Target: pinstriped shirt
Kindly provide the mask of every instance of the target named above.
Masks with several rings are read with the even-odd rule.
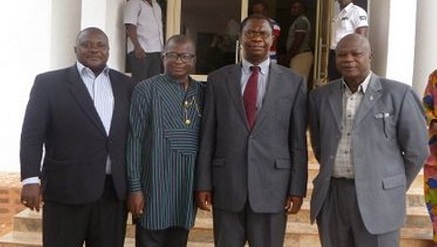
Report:
[[[354,178],[353,155],[353,150],[351,137],[355,116],[360,106],[365,93],[368,87],[369,82],[371,73],[367,77],[359,87],[357,91],[353,94],[345,82],[343,81],[343,104],[342,128],[341,126],[342,133],[338,148],[337,149],[333,172],[333,177],[348,178]]]
[[[193,226],[196,212],[193,195],[194,188],[194,170],[198,147],[198,138],[201,116],[204,86],[198,82],[191,80],[187,89],[166,75],[159,75],[141,82],[134,89],[131,102],[130,117],[131,129],[127,145],[127,167],[129,191],[143,191],[146,203],[144,213],[140,220],[140,224],[145,228],[151,230],[160,230],[176,226],[189,229]]]
[[[80,76],[84,83],[87,89],[94,104],[96,110],[102,122],[108,136],[110,130],[113,112],[114,104],[114,98],[111,84],[109,74],[109,68],[105,67],[103,71],[97,76],[87,67],[86,67],[79,62],[77,62],[77,66]],[[111,174],[111,161],[109,155],[106,162],[106,174]]]

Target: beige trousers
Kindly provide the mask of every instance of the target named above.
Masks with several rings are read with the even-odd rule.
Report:
[[[309,52],[303,52],[296,55],[292,58],[289,65],[290,69],[291,69],[296,72],[300,75],[304,77],[308,80],[312,65],[313,65],[313,61],[314,57],[312,51],[307,51]]]

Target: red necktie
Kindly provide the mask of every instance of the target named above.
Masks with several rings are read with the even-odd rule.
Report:
[[[260,67],[258,66],[251,66],[250,68],[252,72],[252,73],[249,78],[244,91],[243,98],[249,127],[251,130],[255,122],[256,114],[257,91],[258,78]]]

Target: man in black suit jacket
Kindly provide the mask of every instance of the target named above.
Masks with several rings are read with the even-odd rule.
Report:
[[[38,211],[43,200],[43,245],[47,247],[53,246],[57,247],[82,246],[84,242],[89,246],[107,247],[123,246],[127,214],[125,203],[127,189],[126,182],[125,146],[128,129],[128,111],[132,85],[129,77],[106,66],[109,54],[108,38],[103,31],[97,28],[88,28],[78,33],[75,49],[78,62],[71,67],[38,75],[31,92],[24,120],[21,137],[21,175],[23,182],[21,199],[23,204],[32,210]]]

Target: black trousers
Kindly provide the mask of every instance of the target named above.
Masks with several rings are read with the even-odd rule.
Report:
[[[186,247],[188,242],[189,230],[181,227],[172,227],[162,230],[149,230],[144,228],[137,224],[136,227],[136,247]]]
[[[135,82],[139,82],[145,79],[158,75],[163,72],[163,67],[161,57],[161,52],[150,53],[146,53],[146,57],[142,59],[137,59],[133,51],[128,54],[128,61],[131,69],[132,77]]]
[[[85,247],[122,247],[124,243],[127,215],[126,202],[117,199],[113,185],[111,176],[106,176],[104,193],[98,201],[89,204],[73,205],[50,201],[45,201],[43,208],[43,247],[82,247],[85,242]]]

